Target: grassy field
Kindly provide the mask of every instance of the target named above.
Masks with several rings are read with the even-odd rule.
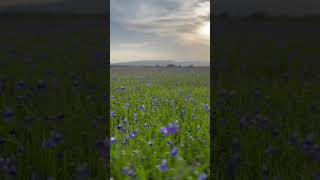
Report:
[[[170,68],[124,67],[111,67],[111,128],[110,132],[111,136],[110,154],[111,172],[111,176],[115,179],[203,179],[209,175],[210,159],[210,139],[209,129],[210,125],[209,116],[210,103],[209,98],[210,79],[209,72],[209,68]]]
[[[319,109],[320,103],[320,78],[319,74],[320,66],[318,52],[319,37],[314,33],[320,30],[319,23],[311,22],[243,22],[230,20],[215,22],[214,47],[215,82],[212,108],[215,112],[213,138],[215,142],[212,146],[214,175],[215,179],[237,179],[241,180],[256,179],[286,179],[290,180],[307,179],[320,179],[320,120],[320,113]]]
[[[10,16],[0,17],[5,26],[1,27],[0,70],[0,111],[1,115],[0,126],[0,179],[57,179],[107,179],[108,175],[108,132],[107,119],[108,115],[106,111],[108,103],[108,75],[105,64],[106,40],[109,36],[106,30],[106,23],[104,17],[59,17]]]

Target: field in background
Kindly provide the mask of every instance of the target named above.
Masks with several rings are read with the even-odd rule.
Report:
[[[214,86],[213,105],[212,109],[215,113],[213,126],[214,128],[213,161],[214,170],[213,175],[216,179],[291,179],[320,179],[320,135],[319,131],[320,105],[320,79],[319,44],[320,38],[317,34],[320,29],[320,23],[314,22],[278,22],[240,21],[236,20],[222,21],[216,20],[214,27],[214,65],[216,69],[213,77],[215,82]]]
[[[63,17],[29,16],[0,16],[2,24],[0,31],[0,122],[0,179],[106,179],[108,175],[108,164],[107,158],[109,153],[107,148],[108,136],[107,115],[106,111],[108,100],[107,88],[108,78],[105,54],[106,48],[106,40],[109,35],[106,31],[106,22],[104,17]]]
[[[198,178],[203,179],[209,175],[210,160],[209,125],[210,127],[209,116],[210,102],[209,97],[210,79],[209,68],[178,68],[174,67],[170,68],[134,67],[111,67],[111,109],[110,113],[111,121],[111,142],[110,149],[111,176],[115,179],[196,179]]]

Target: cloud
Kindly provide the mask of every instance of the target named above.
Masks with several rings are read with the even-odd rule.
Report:
[[[180,43],[185,45],[202,44],[209,45],[209,38],[204,37],[198,33],[200,28],[206,24],[206,22],[210,21],[210,0],[187,0],[189,1],[181,0],[150,0],[146,1],[136,0],[111,0],[111,20],[130,30],[157,35],[157,36],[175,38]]]
[[[136,43],[138,42],[125,42],[127,43],[122,43],[121,42],[120,47],[125,48],[140,48],[148,46],[150,43],[146,42]]]

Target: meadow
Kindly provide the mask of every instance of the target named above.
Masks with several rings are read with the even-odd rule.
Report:
[[[214,32],[214,78],[213,91],[212,96],[214,116],[213,144],[211,149],[213,153],[213,179],[237,179],[241,180],[262,179],[286,179],[290,180],[307,179],[320,179],[320,125],[319,121],[320,115],[319,107],[320,103],[320,78],[319,74],[320,66],[318,53],[319,37],[316,32],[320,30],[319,22],[297,21],[259,21],[219,20],[215,21]]]
[[[180,68],[174,67],[170,68],[160,67],[111,67],[111,90],[110,123],[110,161],[111,167],[110,172],[112,179],[207,179],[209,175],[210,163],[210,122],[209,118],[210,104],[210,72],[208,67]]]
[[[106,41],[109,35],[106,29],[105,17],[79,17],[31,16],[0,16],[1,21],[6,26],[2,26],[0,36],[0,111],[1,115],[0,126],[0,179],[6,180],[13,179],[29,180],[46,179],[50,180],[71,179],[105,179],[109,176],[108,163],[108,115],[107,111],[109,99],[108,88],[108,73],[106,63]]]

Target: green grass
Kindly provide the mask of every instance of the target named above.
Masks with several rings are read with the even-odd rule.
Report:
[[[319,129],[320,125],[319,120],[319,98],[319,73],[320,65],[318,60],[316,47],[319,39],[312,34],[308,33],[309,29],[301,30],[309,25],[301,23],[294,26],[301,29],[293,31],[281,31],[282,24],[271,23],[266,26],[258,22],[254,24],[241,24],[244,26],[265,27],[265,31],[252,31],[248,30],[231,37],[234,39],[223,38],[224,33],[216,33],[217,39],[215,48],[216,82],[214,89],[214,104],[212,108],[216,114],[214,121],[215,134],[213,147],[214,165],[214,179],[240,179],[238,180],[273,178],[293,180],[298,179],[314,179],[316,173],[320,171],[319,160],[315,157],[320,154],[318,147],[320,138]],[[310,150],[304,150],[305,138],[312,133],[313,138],[309,146]],[[293,145],[289,144],[289,138],[293,133],[297,133],[297,144]],[[238,152],[240,156],[238,163],[233,163],[231,158],[235,158]],[[274,154],[267,153],[269,145],[275,150]],[[260,116],[267,118],[263,127]],[[317,111],[312,110],[312,106],[317,107]],[[308,24],[314,29],[318,26]],[[232,147],[238,144],[239,148]],[[240,143],[234,143],[237,139]],[[241,128],[242,124],[246,128]],[[233,164],[234,168],[229,167]]]
[[[107,94],[107,80],[108,76],[105,65],[106,59],[95,55],[105,51],[105,40],[107,36],[103,28],[99,27],[100,21],[93,19],[89,20],[78,18],[71,20],[80,24],[70,24],[71,21],[59,17],[51,19],[41,18],[34,19],[26,16],[25,20],[18,17],[9,18],[1,17],[3,21],[8,22],[1,31],[0,68],[0,114],[0,138],[6,142],[0,145],[0,158],[16,157],[10,164],[16,168],[16,175],[11,177],[3,168],[3,162],[0,163],[0,179],[31,179],[32,175],[36,175],[40,179],[46,179],[51,176],[56,179],[79,179],[76,172],[83,164],[87,164],[85,171],[89,171],[89,179],[105,179],[109,176],[106,156],[101,156],[95,145],[101,139],[107,138],[108,127],[106,117],[107,100],[102,97]],[[42,143],[49,138],[51,129],[62,134],[62,141],[54,147],[46,149],[42,147]],[[13,109],[13,117],[6,123],[4,115],[7,108]],[[37,88],[38,80],[43,80],[48,88],[40,92]],[[26,86],[20,90],[16,87],[17,81],[23,81]],[[74,86],[74,76],[80,76],[79,87]],[[32,117],[32,122],[27,124],[23,121],[27,117]],[[64,120],[58,120],[57,115],[64,114]],[[18,98],[26,97],[26,101],[22,104]],[[90,28],[84,28],[86,23],[90,23]],[[32,59],[30,63],[26,63],[26,59]],[[32,93],[32,97],[27,97],[28,93]],[[14,129],[17,133],[9,133]],[[91,22],[96,20],[97,24]],[[51,75],[46,74],[50,71]],[[51,117],[48,121],[47,117]]]
[[[200,173],[204,173],[209,174],[210,161],[209,126],[209,113],[202,107],[206,104],[209,104],[209,68],[127,68],[111,67],[111,96],[115,96],[111,101],[111,111],[115,112],[115,117],[111,118],[111,136],[116,138],[116,143],[111,145],[110,155],[111,171],[111,176],[115,179],[130,179],[126,173],[122,173],[121,169],[125,167],[134,169],[134,179],[196,179]],[[166,136],[160,132],[160,128],[178,120],[179,128],[179,133]],[[126,144],[121,144],[126,135],[137,129],[138,131],[136,138],[128,140]],[[174,146],[178,148],[178,157],[172,157],[170,153],[173,147],[168,145],[169,140],[173,141]],[[160,171],[158,167],[164,158],[168,161],[168,170],[164,172]],[[127,117],[126,134],[118,130],[116,125],[121,124],[124,126],[123,119]],[[134,120],[134,113],[137,113],[138,118],[136,122]],[[143,104],[145,107],[145,111],[139,109]],[[149,125],[148,129],[144,128],[145,122]],[[148,141],[153,141],[153,145],[149,146]],[[129,103],[129,108],[125,108],[125,103]],[[201,127],[199,131],[197,129],[198,125]],[[125,86],[125,90],[120,89]],[[191,118],[194,114],[195,119]]]

